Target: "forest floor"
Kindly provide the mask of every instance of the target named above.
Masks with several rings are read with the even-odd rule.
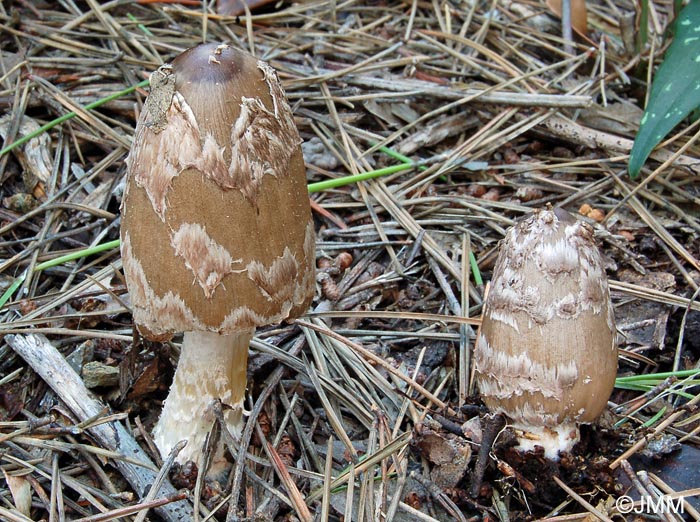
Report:
[[[651,73],[660,61],[674,2],[651,2],[650,37],[635,51],[635,1],[588,0],[587,35],[563,41],[559,19],[542,1],[279,1],[233,16],[218,15],[214,2],[54,0],[0,3],[0,293],[2,297],[0,336],[0,520],[175,520],[183,512],[198,520],[584,520],[625,518],[631,507],[625,499],[680,498],[686,502],[664,512],[636,503],[640,517],[698,520],[700,472],[698,393],[700,346],[700,196],[698,146],[692,143],[697,125],[685,121],[652,155],[638,179],[630,179],[625,164],[641,118]],[[278,71],[301,133],[317,239],[318,289],[309,314],[292,324],[259,329],[252,345],[248,372],[251,413],[246,437],[231,446],[235,466],[226,480],[212,482],[160,459],[150,437],[176,366],[180,337],[168,343],[135,342],[117,241],[126,159],[146,93],[149,74],[184,50],[203,42],[225,42],[267,61]],[[582,428],[582,443],[557,463],[514,451],[507,430],[499,433],[491,452],[478,459],[482,424],[487,417],[474,383],[472,353],[485,290],[504,231],[522,216],[546,206],[562,207],[594,227],[610,282],[620,346],[618,384],[600,421]],[[379,171],[384,176],[328,187],[316,183]],[[143,489],[136,485],[139,465],[162,486]],[[140,457],[123,454],[129,439]]]

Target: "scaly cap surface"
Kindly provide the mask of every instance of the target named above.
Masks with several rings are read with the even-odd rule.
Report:
[[[299,136],[290,108],[274,70],[268,64],[226,45],[204,44],[180,54],[171,65],[164,65],[151,75],[151,92],[139,119],[133,145],[127,160],[128,180],[122,207],[122,256],[135,322],[148,338],[166,338],[175,332],[201,330],[226,334],[299,316],[307,310],[314,292],[314,235]]]
[[[490,409],[504,413],[519,427],[543,427],[555,430],[560,424],[575,429],[576,423],[592,422],[603,411],[614,385],[617,366],[614,319],[604,267],[590,226],[575,219],[563,209],[538,211],[509,229],[501,245],[484,309],[482,326],[475,350],[475,362],[479,387],[483,400]]]

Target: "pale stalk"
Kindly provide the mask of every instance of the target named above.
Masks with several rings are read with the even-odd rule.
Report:
[[[559,452],[570,452],[575,444],[579,442],[580,438],[579,428],[575,423],[569,422],[554,426],[535,426],[513,423],[512,426],[515,430],[519,444],[517,449],[523,452],[531,451],[535,451],[537,446],[543,447],[545,457],[554,461],[559,460]]]
[[[180,357],[169,394],[165,401],[161,415],[153,431],[154,441],[164,459],[180,440],[188,440],[187,446],[178,455],[177,461],[183,463],[190,461],[198,462],[207,436],[216,420],[212,407],[213,401],[220,400],[224,406],[224,418],[233,437],[239,437],[243,426],[243,402],[246,388],[248,347],[255,331],[251,329],[226,335],[207,332],[184,332]],[[223,449],[220,444],[214,457],[214,464],[223,460]]]

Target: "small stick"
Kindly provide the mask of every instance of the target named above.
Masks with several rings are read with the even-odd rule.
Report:
[[[460,522],[468,522],[461,511],[451,499],[443,492],[441,488],[425,478],[420,474],[415,471],[412,471],[409,476],[414,479],[422,485],[429,492],[432,497],[436,499],[451,516],[456,520]]]
[[[487,466],[490,453],[494,442],[498,434],[505,425],[505,418],[500,414],[486,414],[482,419],[482,439],[474,470],[470,492],[471,498],[477,498],[483,481],[483,477]]]
[[[637,474],[627,460],[624,460],[619,463],[621,468],[630,480],[642,499],[643,504],[648,499],[654,499],[654,502],[657,502],[659,497],[653,489],[649,487],[649,484],[643,483],[641,471]],[[658,515],[667,522],[675,522],[676,520],[671,514],[662,512]]]
[[[686,408],[673,413],[663,421],[657,425],[653,432],[641,438],[620,456],[610,464],[610,468],[614,469],[620,465],[622,461],[628,459],[647,444],[647,442],[678,420],[680,417],[686,413]],[[697,395],[685,405],[687,407],[691,407],[700,402],[700,395]]]
[[[286,466],[275,449],[265,438],[258,424],[258,436],[261,438],[263,447],[277,475],[287,492],[298,517],[304,522],[312,522],[313,518],[310,512],[305,499],[292,478]]]
[[[641,482],[635,472],[633,468],[627,460],[623,460],[619,463],[621,468],[627,476],[637,491],[642,497],[646,497],[650,496],[650,493]]]
[[[648,492],[650,497],[654,499],[655,505],[663,505],[662,492],[652,484],[647,472],[641,469],[637,474],[640,481]],[[660,517],[668,522],[680,522],[680,518],[667,509],[661,509],[659,515]]]
[[[42,335],[31,334],[27,335],[6,335],[5,340],[53,390],[81,421],[98,416],[106,407],[86,388],[82,380],[53,345]],[[141,463],[136,465],[124,459],[114,459],[114,463],[124,477],[134,489],[139,498],[143,498],[154,483],[157,475],[154,464],[120,422],[110,422],[92,426],[88,430],[103,447],[111,451],[119,453]],[[170,500],[155,507],[157,513],[168,522],[180,522],[184,520],[192,520],[194,516],[192,505],[188,502],[174,502]],[[167,481],[163,481],[160,492],[168,498],[179,500],[177,490]]]
[[[251,412],[245,427],[241,435],[237,454],[231,452],[235,459],[234,472],[232,481],[231,496],[229,507],[226,519],[229,522],[239,520],[237,512],[237,508],[241,487],[243,475],[246,466],[245,462],[248,448],[255,428],[257,418],[267,400],[271,395],[287,369],[285,366],[279,365],[267,380],[268,383],[258,398]],[[301,350],[305,340],[303,336],[299,336],[288,352],[290,356],[296,356]],[[228,430],[221,430],[225,432]]]
[[[605,522],[613,522],[612,519],[607,516],[588,502],[574,491],[561,480],[556,476],[552,476],[553,480],[567,493],[582,506],[592,514],[597,517],[601,520]]]
[[[168,474],[174,463],[177,456],[187,443],[184,439],[174,446],[155,478],[148,493],[144,499],[142,505],[146,505],[156,501],[156,495],[164,481],[166,481]],[[135,517],[134,522],[144,522],[149,509],[147,507]]]
[[[143,513],[146,513],[149,509],[162,507],[171,503],[186,499],[188,494],[184,491],[177,492],[173,495],[168,497],[146,501],[130,506],[91,516],[78,519],[73,522],[105,522],[136,513],[140,511],[139,516]]]
[[[574,55],[574,48],[572,42],[573,41],[571,7],[571,0],[562,0],[561,5],[561,15],[562,37],[564,41],[564,52],[570,55]]]
[[[696,521],[700,521],[700,512],[687,501],[686,498],[700,494],[700,488],[690,489],[692,490],[675,491],[659,477],[653,473],[649,473],[649,478],[656,487],[670,498],[683,498],[683,506],[687,514]]]

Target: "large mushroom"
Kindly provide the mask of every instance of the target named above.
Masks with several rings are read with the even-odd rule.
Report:
[[[606,274],[591,228],[562,209],[537,211],[508,230],[501,244],[488,295],[484,304],[482,324],[475,348],[475,365],[478,387],[484,403],[493,411],[505,414],[518,434],[519,448],[524,451],[539,446],[544,448],[546,457],[556,460],[560,452],[569,451],[579,439],[578,423],[591,423],[602,413],[613,390],[617,367],[616,333]]]
[[[121,253],[135,323],[144,338],[162,341],[184,331],[179,361],[171,388],[154,431],[154,441],[164,457],[181,440],[188,440],[177,461],[199,461],[205,439],[215,420],[211,405],[217,399],[223,403],[228,430],[240,435],[249,343],[256,327],[293,319],[306,311],[313,296],[315,244],[300,138],[289,106],[274,70],[266,63],[226,45],[204,44],[186,51],[151,75],[151,91],[136,127],[134,141],[127,160],[128,178],[122,206]]]

